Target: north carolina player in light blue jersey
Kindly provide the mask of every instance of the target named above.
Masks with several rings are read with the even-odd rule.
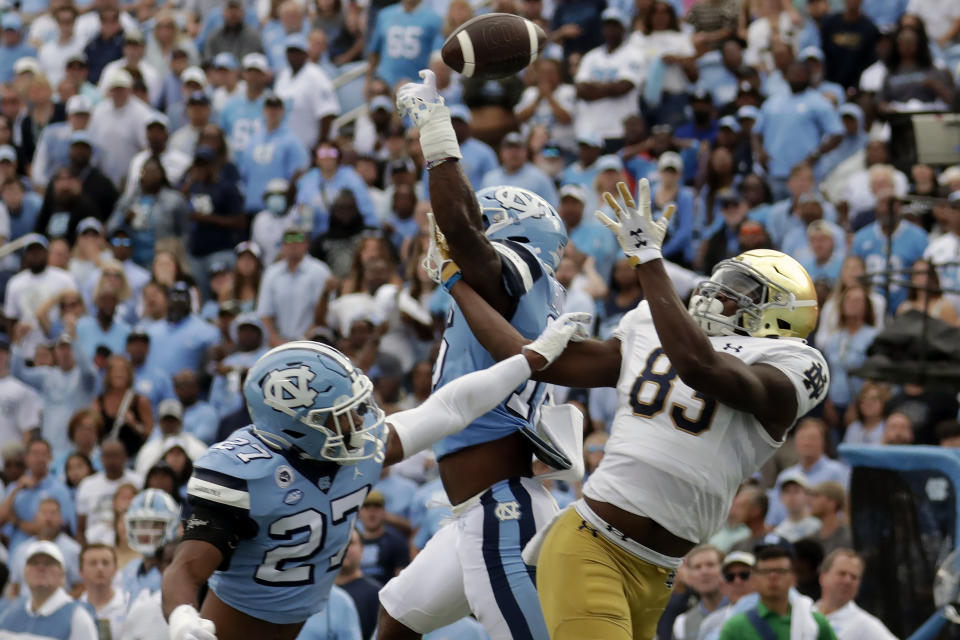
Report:
[[[493,639],[548,639],[536,592],[533,568],[523,562],[520,552],[536,531],[558,511],[556,503],[540,481],[531,476],[534,453],[556,468],[569,468],[570,460],[535,434],[547,388],[537,382],[520,386],[492,411],[435,446],[442,481],[453,508],[454,521],[437,532],[411,564],[381,590],[380,639],[404,639],[429,632],[473,613]],[[555,209],[539,195],[518,187],[490,186],[475,194],[458,161],[462,156],[447,108],[436,91],[433,73],[423,71],[424,84],[407,84],[398,91],[400,114],[411,117],[419,128],[421,145],[429,172],[430,198],[442,238],[456,269],[452,276],[441,268],[440,282],[447,288],[462,277],[522,335],[535,336],[557,312],[562,289],[553,276],[567,242],[565,228]],[[478,343],[459,308],[453,307],[434,371],[434,383],[439,386],[493,362],[489,353]]]
[[[187,491],[194,509],[173,562],[163,576],[163,606],[174,640],[226,640],[246,638],[294,639],[307,619],[324,608],[338,571],[357,511],[384,466],[419,451],[452,434],[486,412],[531,375],[531,365],[538,368],[553,360],[583,327],[566,317],[551,323],[531,350],[514,360],[451,382],[416,409],[392,415],[387,421],[373,398],[371,381],[339,351],[318,343],[296,340],[266,352],[248,371],[243,393],[254,424],[234,432],[229,439],[215,445],[196,461]],[[204,582],[210,587],[201,605],[197,596]]]
[[[378,14],[369,49],[369,61],[371,73],[383,79],[391,88],[403,79],[415,79],[419,70],[428,66],[431,53],[440,48],[443,42],[443,23],[441,17],[431,8],[429,3],[418,0],[404,0],[385,8]]]

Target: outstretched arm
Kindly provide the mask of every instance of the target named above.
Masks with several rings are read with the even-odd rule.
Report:
[[[440,440],[459,431],[478,418],[493,409],[511,393],[528,380],[533,371],[549,365],[563,350],[571,339],[582,339],[587,334],[583,323],[590,320],[590,314],[568,314],[551,322],[536,340],[522,348],[522,352],[485,369],[468,374],[452,381],[435,392],[419,407],[392,415],[387,419],[391,427],[387,443],[386,464],[391,464],[431,446]]]
[[[620,341],[614,337],[605,341],[590,339],[568,345],[566,350],[549,366],[532,374],[533,379],[577,388],[616,387],[621,364]],[[502,360],[520,352],[529,341],[479,296],[473,288],[461,280],[453,285],[451,293],[467,320],[473,334],[480,343],[495,359]]]
[[[655,222],[650,207],[649,184],[644,178],[640,183],[638,208],[625,184],[617,183],[624,207],[609,193],[603,195],[617,215],[617,223],[598,212],[597,218],[615,233],[621,246],[636,268],[642,289],[650,307],[655,328],[666,355],[684,383],[730,407],[753,414],[774,438],[781,439],[794,422],[797,408],[796,392],[790,380],[778,370],[767,364],[748,364],[733,356],[718,352],[684,306],[665,270],[659,250],[673,209],[669,209]]]
[[[473,187],[462,170],[459,160],[462,156],[451,121],[448,109],[437,91],[433,72],[425,70],[420,72],[423,83],[409,83],[398,89],[397,102],[401,115],[408,115],[418,127],[422,151],[428,168],[430,200],[438,225],[447,237],[451,255],[462,267],[463,277],[502,314],[510,308],[510,298],[501,282],[501,265],[499,255],[484,234],[480,210]]]

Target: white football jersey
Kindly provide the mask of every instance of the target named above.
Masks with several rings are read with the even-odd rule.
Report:
[[[622,364],[617,388],[618,406],[604,458],[583,489],[586,496],[653,519],[679,538],[695,542],[705,541],[724,525],[737,488],[767,460],[782,443],[773,439],[754,416],[721,404],[682,383],[663,351],[646,301],[624,316],[613,335],[621,341]],[[715,348],[749,363],[768,363],[783,372],[795,386],[798,404],[796,419],[824,400],[828,386],[828,367],[820,352],[798,339],[723,336],[710,338]]]

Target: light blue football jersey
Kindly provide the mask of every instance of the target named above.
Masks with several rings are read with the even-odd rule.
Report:
[[[254,526],[242,535],[227,568],[215,572],[208,581],[209,586],[222,601],[236,609],[259,619],[278,624],[301,622],[323,609],[342,561],[357,512],[371,487],[379,478],[383,462],[380,456],[349,465],[299,460],[271,448],[254,434],[250,425],[233,433],[229,439],[214,445],[196,461],[187,492],[192,503],[218,509],[226,508],[247,518]]]
[[[526,338],[534,339],[541,333],[550,318],[558,317],[563,289],[531,249],[522,244],[507,240],[497,240],[494,244],[501,256],[502,280],[513,301],[513,309],[506,316],[514,328]],[[442,440],[433,447],[438,459],[457,450],[505,437],[523,427],[535,426],[549,385],[531,380],[520,387],[493,410],[476,420],[463,430]],[[434,390],[461,376],[492,366],[496,362],[483,346],[477,341],[460,309],[454,304],[451,308],[433,374]]]

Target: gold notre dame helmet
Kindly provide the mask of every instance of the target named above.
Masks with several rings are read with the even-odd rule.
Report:
[[[817,296],[814,285],[808,273],[794,258],[775,250],[759,249],[745,252],[733,258],[720,262],[715,268],[710,279],[699,284],[690,300],[689,311],[708,335],[749,335],[757,337],[773,336],[806,338],[816,325],[818,314]],[[722,298],[736,300],[739,309],[732,315],[725,315]]]

